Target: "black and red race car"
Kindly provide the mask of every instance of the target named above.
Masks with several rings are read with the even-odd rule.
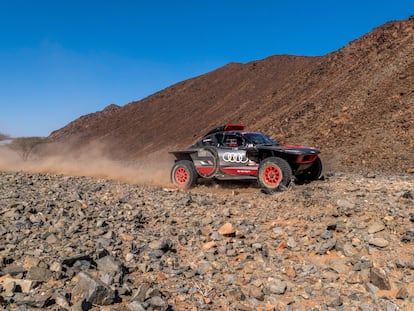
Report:
[[[240,124],[228,124],[216,128],[210,131],[198,141],[185,150],[169,152],[176,158],[171,171],[171,181],[180,188],[187,189],[193,186],[199,178],[212,178],[223,180],[257,179],[260,186],[264,192],[269,193],[286,189],[294,177],[300,181],[320,179],[322,172],[322,163],[319,157],[320,150],[309,147],[293,145],[282,145],[263,134],[244,130],[244,126]]]

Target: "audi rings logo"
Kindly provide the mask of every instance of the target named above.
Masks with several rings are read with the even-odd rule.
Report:
[[[247,163],[248,161],[248,159],[245,154],[241,153],[239,153],[225,152],[222,157],[225,162],[240,163]]]

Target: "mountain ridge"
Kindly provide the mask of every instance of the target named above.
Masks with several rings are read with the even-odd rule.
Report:
[[[282,142],[300,143],[320,147],[325,161],[331,169],[404,172],[414,166],[414,54],[414,15],[406,20],[385,23],[339,49],[323,56],[308,56],[276,55],[242,64],[230,63],[205,74],[176,83],[139,101],[135,101],[122,106],[110,106],[101,111],[81,117],[49,135],[50,142],[70,142],[78,146],[85,146],[93,142],[102,143],[104,155],[119,160],[133,160],[149,154],[161,154],[173,149],[186,147],[210,129],[222,124],[236,122],[245,124],[248,129],[261,131]]]

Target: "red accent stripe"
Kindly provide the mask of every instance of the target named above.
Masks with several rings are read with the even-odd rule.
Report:
[[[231,175],[253,175],[251,176],[257,175],[257,169],[236,168],[235,168],[222,168],[221,171],[226,174]]]
[[[306,164],[311,163],[316,159],[318,155],[302,155],[297,157],[296,163],[301,164]]]
[[[201,175],[205,175],[209,174],[213,171],[213,167],[198,167],[200,168],[196,168],[197,172]]]
[[[298,149],[305,148],[305,146],[300,145],[289,144],[281,146],[281,147],[285,149],[298,148]]]
[[[240,124],[228,124],[224,126],[224,131],[241,130],[245,129],[244,128],[244,125]]]

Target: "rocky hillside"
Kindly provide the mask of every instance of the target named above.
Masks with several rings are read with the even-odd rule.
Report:
[[[77,147],[84,146],[92,142],[104,145],[104,154],[116,159],[131,160],[156,151],[163,153],[169,149],[185,147],[209,129],[228,122],[239,122],[245,124],[249,129],[262,131],[282,142],[298,143],[316,146],[322,149],[326,162],[335,169],[357,171],[366,170],[403,172],[414,166],[414,45],[414,16],[406,20],[386,23],[340,49],[321,57],[306,57],[279,55],[245,64],[232,63],[209,73],[176,84],[137,102],[132,102],[122,107],[112,105],[101,111],[79,118],[63,128],[52,133],[49,138],[52,142],[75,142]]]
[[[113,311],[176,310],[414,310],[414,176],[364,176],[353,174],[336,174],[308,185],[294,185],[288,191],[270,196],[265,195],[252,185],[240,185],[236,188],[205,185],[186,192],[156,187],[133,185],[109,180],[46,174],[12,173],[2,172],[0,178],[0,310],[109,310]]]

